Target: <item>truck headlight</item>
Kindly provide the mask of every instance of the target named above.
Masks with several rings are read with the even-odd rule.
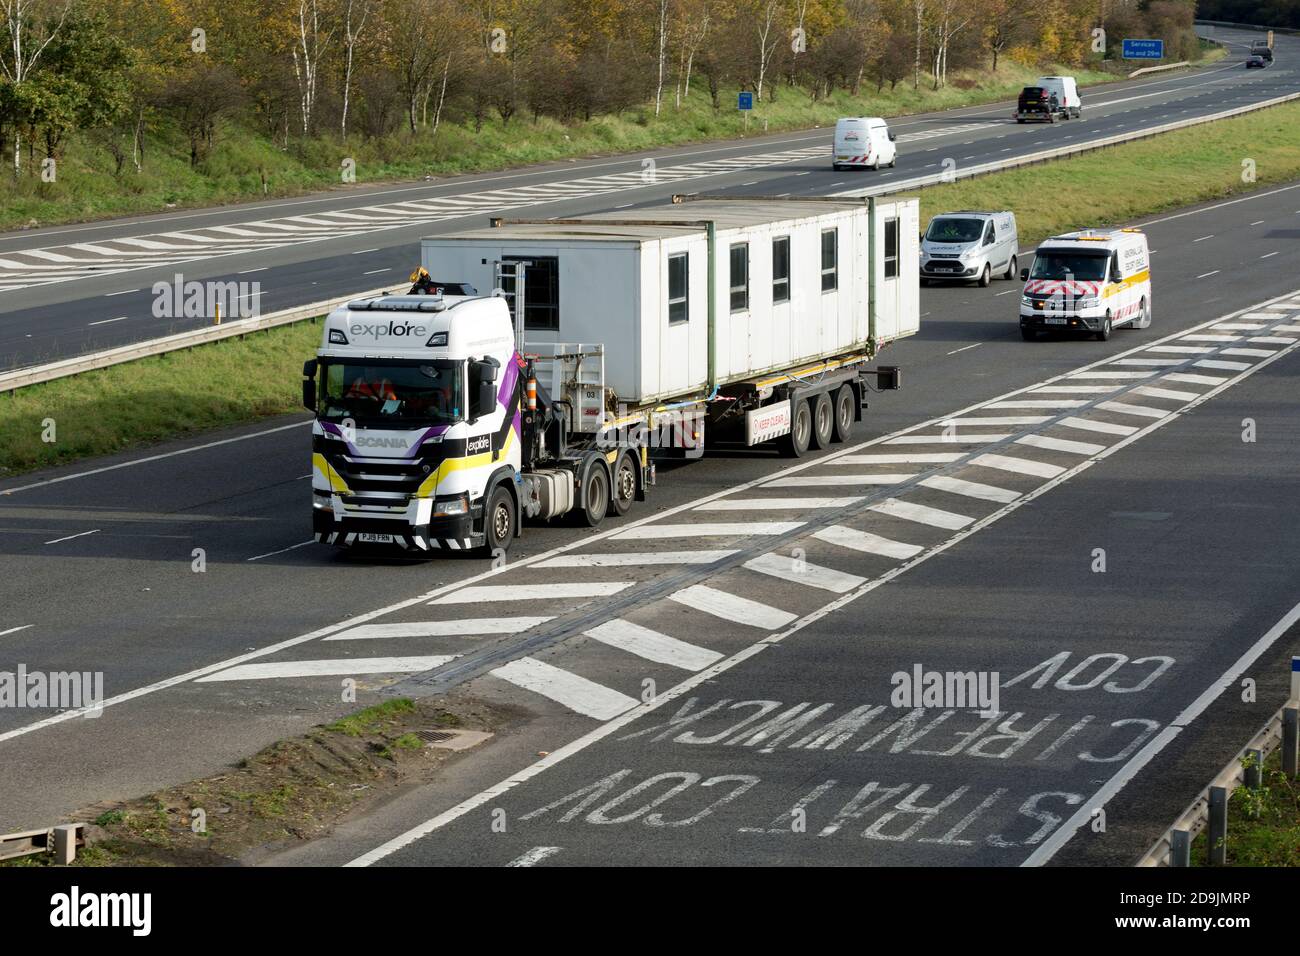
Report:
[[[467,495],[434,501],[433,517],[448,517],[469,514],[469,503]]]
[[[1099,303],[1099,299],[1096,297],[1088,297],[1080,297],[1075,300],[1075,304],[1076,308],[1084,309],[1097,307]]]

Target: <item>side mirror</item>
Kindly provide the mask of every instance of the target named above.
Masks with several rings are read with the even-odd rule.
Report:
[[[1027,281],[1029,277],[1029,269],[1025,268],[1020,270],[1020,281]]]
[[[495,359],[485,357],[484,361],[470,362],[470,381],[473,404],[470,417],[474,419],[492,412],[496,406],[497,392],[496,383],[500,366]]]
[[[896,141],[896,135],[893,131],[888,134],[888,137],[891,142]]]
[[[488,414],[495,407],[496,395],[495,383],[488,381],[479,381],[476,403],[475,418]]]
[[[317,360],[313,359],[304,362],[303,373],[304,377],[302,383],[302,402],[305,408],[314,412],[317,407],[317,391],[315,377],[318,365]]]

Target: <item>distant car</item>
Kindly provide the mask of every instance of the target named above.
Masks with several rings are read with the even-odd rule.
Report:
[[[1257,40],[1252,43],[1250,51],[1250,55],[1257,55],[1263,58],[1267,62],[1272,62],[1273,58],[1273,50],[1269,45],[1267,40]]]
[[[836,125],[831,166],[837,171],[846,168],[864,168],[877,170],[882,166],[895,167],[897,159],[896,136],[889,129],[884,119],[876,117],[839,118]]]
[[[1266,65],[1264,58],[1258,54],[1253,54],[1246,60],[1246,68],[1264,68]]]

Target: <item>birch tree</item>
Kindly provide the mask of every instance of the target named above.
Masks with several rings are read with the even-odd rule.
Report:
[[[297,0],[295,24],[297,34],[292,52],[295,75],[298,81],[303,136],[309,135],[315,104],[321,64],[335,31],[333,27],[327,30],[322,27],[320,7],[320,0]]]
[[[346,141],[351,87],[353,75],[355,50],[360,41],[373,7],[373,0],[344,0],[345,4],[343,22],[343,43],[344,65],[341,112],[341,136]]]
[[[12,86],[15,93],[22,93],[43,54],[62,29],[72,9],[73,0],[0,0],[0,12],[4,17],[5,44],[0,56],[0,71]],[[15,129],[13,152],[13,168],[16,175],[21,170],[21,132]]]

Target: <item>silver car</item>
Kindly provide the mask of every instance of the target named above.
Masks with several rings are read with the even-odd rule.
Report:
[[[1005,279],[1015,279],[1017,271],[1018,239],[1014,212],[959,211],[939,215],[933,218],[921,239],[920,277],[923,285],[935,280],[974,282],[987,287],[995,275]]]

